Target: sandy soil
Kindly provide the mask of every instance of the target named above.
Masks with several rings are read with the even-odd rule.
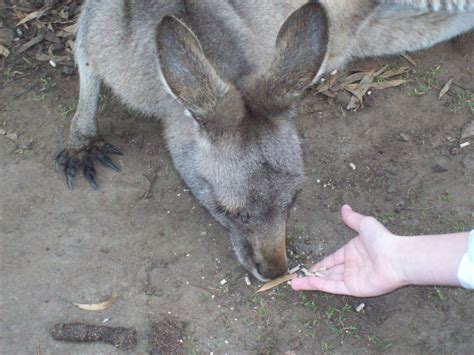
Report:
[[[5,131],[0,137],[0,241],[1,245],[0,352],[5,354],[126,353],[106,343],[66,343],[54,340],[50,333],[56,323],[84,322],[92,324],[136,328],[138,345],[128,353],[181,353],[232,352],[270,353],[292,351],[299,353],[329,352],[338,353],[474,353],[473,333],[474,293],[456,288],[408,287],[383,297],[360,299],[316,293],[294,293],[287,285],[262,295],[254,295],[259,283],[253,278],[249,287],[244,280],[245,270],[238,264],[225,232],[195,200],[177,176],[163,143],[160,124],[127,112],[110,92],[104,91],[99,118],[102,135],[126,154],[115,161],[123,168],[120,174],[98,167],[99,192],[93,191],[84,179],[76,178],[74,191],[68,191],[61,173],[54,170],[52,160],[64,144],[78,94],[78,76],[67,76],[46,64],[28,64],[20,57],[10,57],[3,71],[0,86],[0,128]],[[340,224],[338,209],[345,201],[364,213],[375,215],[397,234],[408,235],[466,230],[474,224],[474,145],[459,149],[461,129],[473,119],[474,53],[472,35],[460,50],[447,43],[413,56],[418,64],[403,87],[373,92],[359,112],[345,111],[343,98],[334,101],[310,92],[300,107],[304,115],[298,124],[303,141],[307,179],[289,220],[288,249],[292,265],[302,262],[309,264],[336,249],[355,234]],[[115,286],[118,298],[110,308],[99,313],[79,310],[72,302],[88,303],[105,300]],[[376,68],[385,63],[395,66],[405,63],[397,57],[354,63],[351,68]],[[439,101],[439,88],[452,77],[457,85]],[[363,302],[366,306],[361,313],[353,309]]]

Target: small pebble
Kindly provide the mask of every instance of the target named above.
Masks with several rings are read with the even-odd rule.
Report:
[[[399,136],[401,141],[405,142],[409,142],[411,140],[411,136],[407,134],[403,133],[400,133]]]
[[[18,135],[15,133],[8,133],[7,132],[6,137],[13,141],[16,141],[18,139]]]
[[[67,75],[75,75],[75,68],[72,66],[65,65],[62,70],[62,74]]]
[[[3,45],[10,46],[12,43],[14,36],[14,32],[11,30],[7,28],[3,28],[5,29],[0,29],[0,44]]]
[[[463,158],[462,163],[465,169],[470,170],[474,170],[474,153],[472,153],[467,155]]]
[[[225,285],[227,282],[227,280],[225,279],[221,280],[220,283],[221,285]]]
[[[443,166],[439,164],[437,164],[432,167],[432,171],[435,173],[442,173],[448,171],[448,169]]]
[[[251,286],[251,283],[249,277],[246,275],[244,279],[247,286]]]

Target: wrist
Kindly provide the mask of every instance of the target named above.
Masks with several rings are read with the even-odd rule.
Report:
[[[460,284],[457,278],[457,272],[462,257],[467,249],[467,233],[456,233],[445,235],[432,235],[408,237],[395,237],[395,250],[396,263],[400,272],[398,276],[400,282],[404,285],[447,285],[456,286]]]
[[[409,285],[411,284],[410,265],[412,261],[407,257],[410,247],[407,242],[408,238],[396,235],[392,235],[391,240],[392,248],[391,257],[391,263],[394,275],[395,283],[397,284],[397,288]]]

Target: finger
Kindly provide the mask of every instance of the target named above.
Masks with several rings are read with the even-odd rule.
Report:
[[[296,291],[308,290],[317,291],[321,291],[334,294],[345,295],[350,295],[349,291],[343,281],[337,281],[329,280],[321,278],[313,277],[306,277],[304,278],[296,278],[291,281],[291,287]]]
[[[348,205],[344,205],[341,209],[341,217],[344,223],[349,227],[357,232],[361,231],[360,230],[360,225],[362,221],[366,216],[363,215],[353,211],[351,207]]]
[[[329,269],[341,264],[343,264],[345,259],[345,251],[344,253],[345,246],[341,247],[337,251],[330,255],[326,257],[322,260],[314,265],[310,268],[310,271],[314,272],[323,269]]]

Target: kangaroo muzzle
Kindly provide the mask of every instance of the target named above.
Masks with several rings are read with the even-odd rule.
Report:
[[[286,253],[285,239],[275,248],[266,249],[261,251],[262,259],[258,263],[257,267],[260,274],[266,278],[273,279],[282,275],[286,273],[288,268],[288,261]]]

